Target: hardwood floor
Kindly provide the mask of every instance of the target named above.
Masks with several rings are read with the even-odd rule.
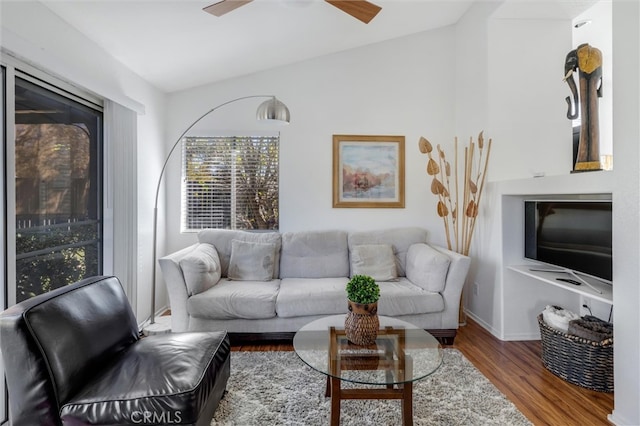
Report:
[[[540,356],[541,350],[540,341],[501,342],[472,320],[468,320],[466,326],[460,328],[453,347],[458,349],[502,392],[509,398],[528,419],[537,425],[608,425],[607,416],[613,411],[613,393],[601,393],[570,384],[554,375],[543,366]]]
[[[561,425],[565,426],[576,425],[585,426],[610,424],[606,417],[613,411],[613,394],[591,391],[568,383],[549,372],[542,364],[540,357],[540,341],[501,342],[472,320],[468,319],[466,326],[460,328],[453,347],[459,350],[503,393],[507,396],[530,421],[536,425]],[[233,351],[290,351],[294,349],[289,342],[276,344],[259,344],[232,346]]]

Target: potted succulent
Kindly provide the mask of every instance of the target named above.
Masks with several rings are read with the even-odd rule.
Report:
[[[369,345],[375,342],[379,327],[379,319],[377,313],[377,306],[380,295],[380,291],[379,286],[372,277],[365,275],[354,275],[347,284],[346,288],[348,299],[348,311],[345,321],[345,332],[349,341],[358,345]]]

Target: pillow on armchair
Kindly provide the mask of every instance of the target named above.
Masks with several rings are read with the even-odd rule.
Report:
[[[434,292],[440,292],[444,290],[447,275],[450,263],[449,257],[428,245],[423,243],[413,244],[409,247],[407,254],[406,267],[406,277],[413,283],[427,291]]]
[[[221,269],[219,257],[216,248],[210,244],[206,243],[200,243],[194,250],[179,261],[180,266],[183,272],[189,296],[195,295],[205,291],[214,286],[220,280],[221,274]]]

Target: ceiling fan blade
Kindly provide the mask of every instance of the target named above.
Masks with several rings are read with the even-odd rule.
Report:
[[[324,0],[327,2],[357,19],[367,24],[376,16],[381,9],[382,8],[365,0]]]
[[[219,17],[240,7],[254,0],[224,0],[203,8],[204,11]]]

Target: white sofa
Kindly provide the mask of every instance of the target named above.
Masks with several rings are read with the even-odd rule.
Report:
[[[346,286],[350,276],[360,274],[372,275],[381,286],[378,314],[399,318],[429,331],[445,343],[452,343],[458,327],[460,298],[470,263],[470,258],[443,248],[428,245],[426,229],[411,227],[358,232],[335,230],[295,232],[254,232],[223,230],[203,230],[198,235],[198,243],[159,259],[169,296],[173,331],[227,330],[233,340],[288,339],[304,324],[324,316],[347,313]]]

